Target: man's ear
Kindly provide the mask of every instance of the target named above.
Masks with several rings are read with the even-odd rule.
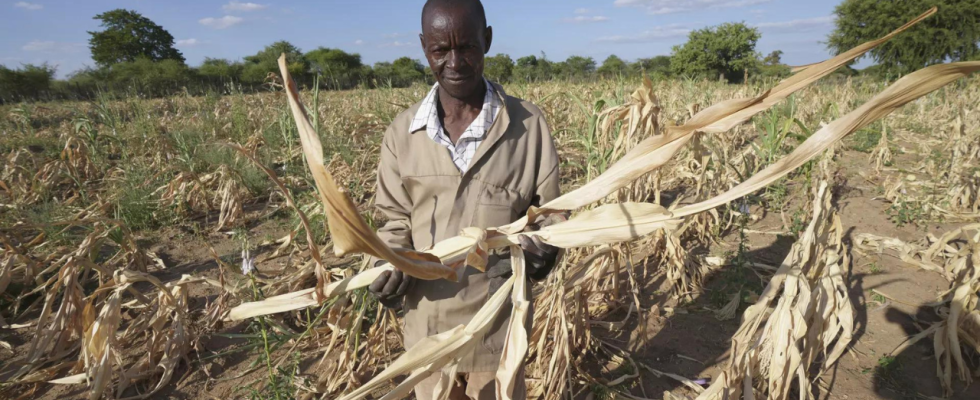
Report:
[[[488,54],[490,50],[492,42],[493,33],[492,28],[492,26],[487,26],[485,29],[484,39],[485,41],[485,54]]]
[[[421,46],[423,50],[424,53],[426,49],[424,34],[420,33],[419,36]]]

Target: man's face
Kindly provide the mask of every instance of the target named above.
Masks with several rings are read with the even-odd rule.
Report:
[[[484,57],[490,46],[492,29],[488,27],[484,28],[481,20],[471,17],[471,13],[464,7],[441,7],[430,12],[423,24],[423,31],[420,37],[423,49],[431,69],[440,86],[454,98],[463,99],[470,97],[482,88]]]

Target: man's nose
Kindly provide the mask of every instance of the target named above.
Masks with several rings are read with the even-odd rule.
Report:
[[[451,69],[456,70],[462,67],[465,62],[461,52],[454,49],[449,52],[446,66]]]

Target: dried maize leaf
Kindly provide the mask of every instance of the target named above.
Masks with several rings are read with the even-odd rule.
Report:
[[[526,330],[526,324],[530,305],[525,266],[525,261],[522,249],[518,246],[510,246],[513,274],[516,280],[511,293],[513,307],[509,322],[504,345],[496,374],[496,399],[501,400],[509,400],[514,398],[518,373],[524,364],[528,348],[528,334]]]
[[[317,186],[321,201],[327,214],[329,228],[334,245],[335,255],[341,256],[351,253],[363,253],[386,260],[402,271],[417,278],[426,280],[445,279],[453,281],[458,280],[456,270],[441,264],[438,258],[418,252],[407,250],[394,250],[385,245],[374,231],[370,229],[358,212],[352,200],[338,188],[332,176],[325,166],[322,150],[322,145],[299,100],[298,90],[288,71],[284,54],[278,59],[290,108],[297,125],[301,142],[308,166]],[[322,287],[326,283],[321,281],[318,286]]]
[[[386,384],[389,380],[401,375],[424,368],[431,364],[449,364],[453,359],[460,358],[467,354],[466,350],[478,344],[501,310],[515,282],[513,275],[501,287],[474,316],[469,323],[430,337],[421,340],[370,381],[341,398],[343,400],[349,400],[360,399]]]
[[[726,100],[697,113],[686,125],[668,128],[666,135],[648,138],[635,147],[604,173],[587,184],[544,205],[538,210],[530,211],[528,217],[533,219],[537,213],[549,210],[574,210],[602,199],[647,173],[665,164],[687,142],[692,138],[694,132],[717,133],[727,131],[738,124],[771,107],[776,103],[833,71],[935,13],[935,7],[882,38],[867,42],[828,60],[812,65],[783,81],[773,89],[754,98]],[[508,232],[520,231],[514,226]]]

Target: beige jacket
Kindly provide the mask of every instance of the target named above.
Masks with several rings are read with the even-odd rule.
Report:
[[[500,86],[493,84],[504,105],[477,151],[467,172],[461,175],[445,148],[431,140],[422,128],[415,132],[407,131],[420,105],[414,105],[397,116],[386,132],[382,143],[377,185],[376,206],[389,220],[377,233],[390,247],[424,250],[441,240],[458,235],[462,228],[473,226],[483,228],[505,225],[523,216],[531,205],[540,205],[559,196],[558,156],[545,117],[534,104],[506,95]],[[467,323],[488,299],[488,279],[476,269],[468,267],[459,282],[419,280],[405,298],[404,338],[407,349],[422,339]],[[508,303],[474,354],[461,361],[459,372],[494,371],[497,367],[511,310]],[[510,262],[492,257],[490,262]]]

